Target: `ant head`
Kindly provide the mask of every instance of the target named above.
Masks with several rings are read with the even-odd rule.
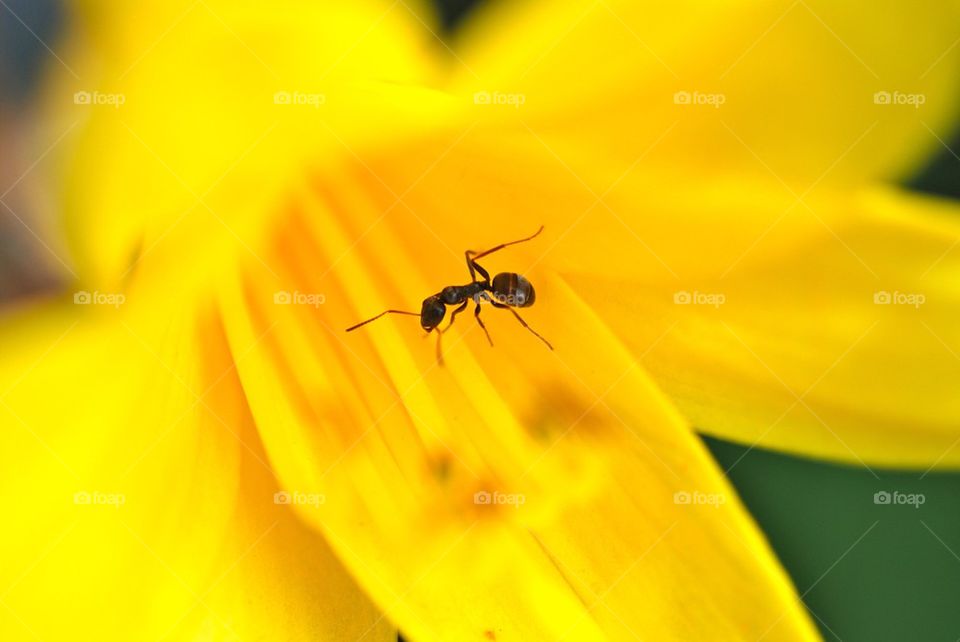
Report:
[[[435,295],[427,298],[423,301],[420,315],[420,323],[423,329],[429,332],[443,321],[446,311],[446,307],[439,296]]]
[[[530,307],[535,301],[535,291],[531,283],[524,276],[514,273],[499,273],[493,278],[491,286],[495,298],[497,302],[515,307]]]

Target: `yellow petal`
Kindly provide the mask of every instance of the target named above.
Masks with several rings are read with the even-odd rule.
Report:
[[[422,342],[415,318],[387,318],[350,335],[343,328],[386,307],[417,308],[417,300],[442,286],[438,275],[424,273],[404,244],[425,233],[377,220],[382,210],[376,191],[358,189],[370,178],[362,171],[334,176],[296,201],[266,257],[279,279],[250,262],[242,279],[223,285],[221,299],[227,332],[244,389],[266,446],[284,485],[327,498],[320,507],[299,505],[300,514],[323,534],[387,615],[414,640],[487,639],[695,639],[708,636],[730,639],[812,639],[816,636],[779,565],[703,448],[604,324],[564,284],[541,269],[530,273],[538,289],[537,307],[524,311],[528,321],[557,347],[553,353],[503,311],[482,311],[496,347],[490,349],[468,310],[444,339],[445,366],[436,365],[432,340]],[[442,258],[465,278],[462,255]]]
[[[522,273],[541,265],[561,273],[643,362],[698,429],[729,439],[860,464],[903,466],[955,465],[960,459],[957,388],[960,383],[960,338],[955,331],[958,311],[958,209],[946,202],[879,188],[845,191],[815,182],[802,191],[771,179],[751,180],[739,175],[706,177],[637,168],[621,176],[598,161],[590,174],[574,173],[532,134],[501,139],[475,128],[369,156],[366,166],[377,178],[368,189],[381,188],[384,208],[403,195],[389,216],[410,235],[428,237],[417,261],[446,280],[455,242],[477,249],[547,226],[538,247],[519,246],[505,267]],[[874,296],[887,292],[901,304],[874,305]],[[673,298],[686,293],[703,304],[676,305]],[[926,297],[918,308],[908,304],[919,296]]]
[[[395,640],[395,633],[350,579],[320,537],[302,525],[289,508],[272,502],[276,485],[253,427],[218,325],[210,315],[179,315],[167,322],[141,317],[137,311],[99,306],[94,298],[88,307],[52,304],[5,319],[0,335],[4,358],[0,371],[0,463],[4,472],[2,499],[5,508],[0,585],[0,635],[4,640],[149,639],[250,639],[339,640],[369,632],[372,640]]]
[[[82,280],[96,287],[116,288],[147,260],[168,284],[173,276],[190,284],[227,263],[234,254],[256,256],[260,228],[285,186],[310,159],[324,159],[342,151],[340,139],[356,145],[405,133],[433,115],[434,107],[409,85],[425,82],[433,72],[426,45],[433,38],[405,6],[371,1],[329,5],[295,0],[273,3],[268,12],[258,3],[184,1],[169,3],[82,3],[70,41],[62,47],[76,75],[65,70],[49,84],[47,103],[52,106],[51,128],[56,135],[74,127],[56,150],[59,178],[66,187],[63,211]]]
[[[960,335],[955,321],[960,310],[957,207],[949,203],[888,189],[872,189],[844,196],[834,194],[812,200],[811,209],[783,204],[767,211],[768,229],[745,245],[731,225],[707,224],[693,239],[713,235],[714,244],[728,249],[706,253],[715,260],[722,254],[739,254],[727,263],[709,259],[690,273],[680,261],[671,262],[680,277],[658,286],[636,276],[571,272],[566,279],[608,321],[698,428],[727,439],[858,464],[924,467],[960,464],[959,400],[954,392],[960,384]],[[755,218],[767,201],[731,191],[724,208]]]
[[[956,110],[960,61],[958,5],[934,0],[910,3],[847,2],[840,6],[829,1],[651,2],[577,0],[564,2],[493,3],[468,23],[457,53],[452,89],[469,101],[480,91],[476,117],[496,119],[521,131],[530,128],[559,148],[566,146],[618,157],[621,171],[656,142],[642,162],[653,167],[673,164],[695,172],[754,171],[758,158],[784,180],[807,182],[824,174],[829,182],[904,175],[940,145],[930,131],[952,121]],[[576,170],[589,168],[577,153],[568,160]]]

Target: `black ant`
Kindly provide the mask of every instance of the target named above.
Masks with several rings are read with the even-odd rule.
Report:
[[[531,240],[540,234],[545,227],[541,226],[534,234],[528,237],[499,245],[484,252],[466,251],[465,256],[472,282],[465,285],[453,285],[445,287],[438,293],[424,299],[419,313],[390,309],[346,329],[348,333],[389,313],[419,316],[421,327],[429,333],[434,330],[438,333],[437,350],[437,361],[443,363],[440,341],[443,332],[438,328],[445,316],[447,306],[458,305],[452,312],[447,329],[452,325],[457,315],[466,308],[471,299],[476,302],[474,315],[492,347],[493,343],[486,327],[480,317],[481,302],[486,301],[495,307],[509,310],[521,324],[553,350],[553,346],[542,336],[530,327],[513,307],[531,307],[535,301],[535,292],[532,284],[520,274],[506,272],[495,275],[491,281],[489,274],[476,260],[485,257],[506,247]],[[477,280],[477,272],[482,276],[482,280]]]

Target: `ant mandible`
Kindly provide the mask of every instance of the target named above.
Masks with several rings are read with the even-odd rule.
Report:
[[[493,342],[487,329],[480,317],[481,301],[487,301],[494,307],[509,310],[521,324],[553,350],[553,345],[529,326],[513,307],[531,307],[535,301],[535,292],[532,284],[520,274],[507,272],[496,274],[491,281],[488,271],[478,264],[477,260],[512,245],[532,240],[542,232],[545,227],[541,226],[532,236],[502,244],[482,252],[466,250],[465,257],[472,281],[465,285],[453,285],[445,287],[439,292],[423,300],[420,313],[390,309],[346,329],[350,332],[387,314],[401,314],[420,317],[420,326],[429,333],[434,330],[438,333],[437,350],[437,361],[443,363],[440,341],[443,332],[439,327],[445,317],[447,306],[459,306],[453,310],[447,329],[452,325],[457,315],[466,308],[471,299],[476,302],[474,315],[492,347]],[[477,279],[477,272],[483,279]]]

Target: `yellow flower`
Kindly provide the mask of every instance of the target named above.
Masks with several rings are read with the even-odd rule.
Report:
[[[6,518],[0,590],[3,639],[395,639],[398,627],[411,640],[816,639],[815,628],[757,528],[689,426],[740,441],[857,463],[956,466],[957,305],[956,208],[888,186],[930,153],[955,104],[957,18],[938,3],[845,7],[816,2],[649,6],[622,1],[504,4],[477,15],[448,50],[423,6],[361,2],[326,7],[294,0],[262,5],[214,0],[121,4],[77,1],[75,26],[48,87],[53,131],[77,128],[57,150],[62,205],[77,282],[69,301],[40,302],[10,313],[1,329],[0,406]],[[483,309],[493,350],[467,310],[446,337],[442,368],[413,318],[388,317],[349,335],[343,329],[386,308],[410,309],[445,285],[468,282],[463,253],[529,235],[543,223],[543,235],[489,257],[487,269],[524,273],[537,288],[536,305],[521,312],[556,348],[551,352],[504,311]]]

